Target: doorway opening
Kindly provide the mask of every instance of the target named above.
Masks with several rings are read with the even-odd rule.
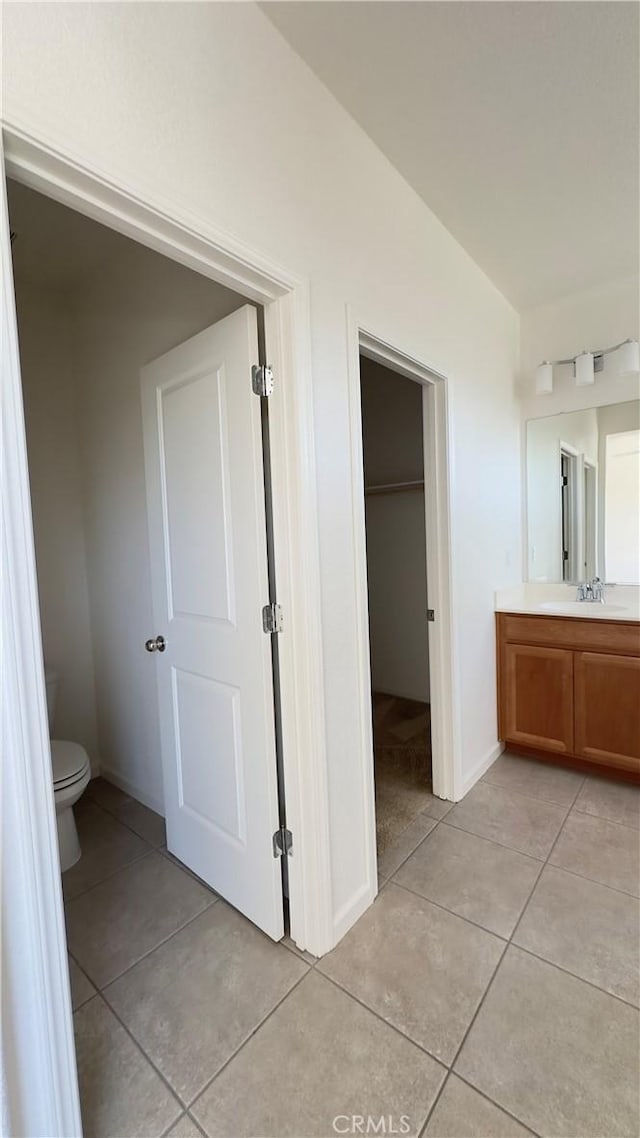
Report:
[[[585,547],[583,580],[590,581],[596,576],[597,556],[597,469],[595,464],[583,458],[584,539]]]
[[[561,536],[562,578],[564,582],[572,583],[580,579],[581,560],[584,563],[584,557],[580,557],[579,545],[578,506],[578,452],[567,444],[561,444],[560,453],[561,520]]]
[[[366,540],[377,855],[379,859],[398,843],[403,833],[427,807],[432,797],[431,725],[428,626],[427,549],[424,467],[423,387],[414,380],[394,373],[382,364],[361,355],[360,364]]]
[[[413,637],[413,684],[412,692],[420,706],[400,706],[398,719],[404,724],[391,736],[399,751],[383,757],[398,758],[397,775],[407,773],[407,758],[413,760],[412,791],[401,795],[405,808],[404,817],[416,808],[416,797],[436,816],[442,808],[435,800],[457,801],[464,792],[460,755],[459,730],[456,699],[456,672],[452,641],[451,568],[451,533],[449,495],[449,463],[448,384],[444,375],[360,325],[349,311],[351,449],[359,640],[359,699],[363,757],[362,790],[367,829],[368,892],[362,897],[364,906],[377,895],[378,886],[402,849],[402,837],[378,857],[374,762],[374,702],[378,702],[379,724],[385,707],[371,690],[384,680],[372,683],[372,650],[370,630],[367,547],[367,512],[393,513],[393,506],[383,504],[417,495],[412,508],[422,498],[423,517],[406,534],[400,526],[401,539],[418,551],[411,565],[417,636]],[[390,466],[384,482],[368,484],[375,493],[366,495],[363,411],[363,373],[371,363],[379,365],[378,380],[382,395],[392,399],[395,384],[409,380],[410,386],[401,388],[414,411],[409,437],[422,437],[422,480],[415,442],[413,464],[400,476],[400,481],[419,485],[377,494],[374,489],[398,481]],[[384,420],[378,429],[382,448],[389,450]],[[381,544],[383,585],[386,559],[390,550]],[[395,660],[402,659],[403,644],[394,646]],[[386,598],[392,617],[397,597]],[[413,752],[402,761],[400,747]],[[397,413],[406,428],[406,409]],[[395,454],[402,453],[402,444],[395,440]],[[392,823],[385,829],[398,831],[401,825]],[[385,626],[393,634],[393,619]],[[430,772],[431,790],[426,787]]]
[[[288,826],[293,831],[295,856],[289,864],[290,935],[296,947],[321,955],[335,944],[331,891],[328,783],[325,746],[322,639],[309,316],[306,280],[258,250],[243,245],[216,227],[214,219],[184,214],[176,204],[168,210],[128,186],[107,179],[7,126],[3,131],[1,161],[11,181],[31,189],[147,249],[264,309],[267,350],[277,378],[270,411],[276,574],[286,622],[279,655]],[[17,1027],[10,1032],[19,1077],[14,1088],[16,1111],[50,1133],[80,1133],[73,1027],[70,1012],[65,929],[60,884],[41,646],[42,642],[24,427],[24,403],[16,322],[5,180],[3,176],[1,212],[3,278],[6,285],[2,315],[3,397],[3,513],[5,520],[4,626],[7,630],[5,686],[10,729],[6,742],[12,775],[4,797],[7,840],[17,856],[6,860],[5,888],[21,915],[7,935],[6,951]],[[119,435],[105,440],[104,447],[117,454]],[[31,1092],[36,1077],[43,1091],[34,1104]],[[129,581],[126,573],[120,583],[125,597]],[[35,1052],[33,1038],[43,1043]],[[273,857],[271,833],[268,856]]]
[[[162,870],[161,816],[166,818],[168,851],[276,940],[285,932],[282,860],[274,856],[273,835],[286,827],[275,635],[263,630],[262,609],[277,601],[269,460],[268,400],[252,384],[252,366],[266,363],[261,311],[246,297],[18,183],[8,181],[9,204],[44,661],[50,705],[54,792],[66,899],[72,901],[154,849],[147,865]]]

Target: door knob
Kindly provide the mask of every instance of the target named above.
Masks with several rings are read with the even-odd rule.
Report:
[[[149,639],[145,642],[145,648],[147,652],[156,652],[154,651],[164,652],[166,647],[166,640],[162,635],[158,635],[157,637]]]

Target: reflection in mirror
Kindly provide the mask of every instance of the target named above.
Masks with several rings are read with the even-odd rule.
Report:
[[[640,399],[630,402],[566,413],[528,421],[526,437],[527,515],[527,563],[529,580],[541,582],[577,582],[599,576],[603,581],[622,584],[640,584]]]

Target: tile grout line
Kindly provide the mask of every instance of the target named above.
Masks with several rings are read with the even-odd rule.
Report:
[[[197,1129],[203,1136],[203,1138],[209,1138],[203,1128],[194,1116],[190,1113],[190,1109],[186,1111],[186,1116],[194,1125]]]
[[[134,963],[102,988],[98,988],[92,998],[99,996],[128,1034],[144,1057],[157,1073],[181,1107],[181,1112],[189,1115],[190,1106],[198,1099],[227,1064],[248,1041],[250,1035],[212,1077],[196,1094],[190,1102],[183,1098],[163,1073],[109,1000],[107,992],[108,988],[124,977],[129,972],[193,923],[206,912],[208,912],[220,898],[216,895],[211,903]],[[285,994],[252,1031],[252,1036],[287,997],[302,981],[311,969],[307,964],[307,970]],[[173,1127],[178,1120],[174,1119],[165,1134]],[[200,1130],[200,1124],[196,1119],[192,1119]]]
[[[69,957],[94,990],[90,995],[74,1008],[73,1005],[73,997],[72,1000],[72,1016],[84,1006],[98,991],[95,985],[88,975],[85,970],[80,964],[67,945],[67,953]],[[70,992],[71,990],[71,978],[69,975],[70,985]]]
[[[287,950],[299,960],[306,964],[309,968],[313,968],[320,958],[314,956],[308,952],[307,955],[313,959],[311,960],[306,960],[303,954],[308,950],[302,950],[297,947],[293,941],[290,945],[285,943],[285,939],[284,937],[276,943]]]
[[[71,904],[80,898],[85,896],[94,889],[108,881],[122,872],[127,870],[132,866],[140,862],[154,853],[160,851],[150,848],[139,855],[119,866],[79,892],[70,897],[64,897],[63,891],[63,899],[65,906]]]
[[[514,941],[512,946],[520,951],[578,981],[587,985],[600,993],[610,997],[631,1008],[636,1012],[640,1010],[639,1006],[609,990],[601,987],[593,982],[573,972],[554,961],[548,959],[542,956],[530,949]]]
[[[510,1111],[501,1106],[486,1093],[472,1084],[462,1075],[450,1068],[447,1072],[446,1076],[434,1099],[424,1123],[418,1134],[418,1138],[426,1138],[427,1128],[449,1081],[452,1077],[458,1079],[487,1102],[510,1118],[516,1125],[524,1130],[534,1138],[542,1138],[538,1133],[527,1126]]]
[[[433,1113],[449,1079],[449,1074],[454,1073],[460,1077],[454,1070],[454,1066],[476,1018],[492,985],[496,975],[510,945],[520,948],[520,946],[514,944],[513,939],[527,909],[539,882],[543,872],[563,831],[567,821],[585,784],[587,776],[583,775],[579,782],[573,797],[566,807],[564,816],[556,835],[545,858],[543,859],[521,850],[516,850],[512,847],[482,835],[475,834],[471,831],[465,831],[463,827],[454,825],[451,821],[447,821],[450,811],[437,821],[435,826],[417,844],[414,848],[385,881],[379,891],[386,888],[391,883],[424,900],[482,930],[504,942],[504,949],[500,956],[495,969],[488,983],[487,987],[467,1029],[441,1087],[430,1109],[420,1132],[421,1138],[425,1133],[430,1119]],[[499,847],[519,854],[539,863],[540,868],[523,903],[509,938],[505,938],[491,930],[465,917],[430,899],[426,898],[398,882],[394,879],[409,858],[433,835],[440,824],[448,825],[450,829],[468,833],[472,836],[491,843]],[[492,1099],[477,1088],[473,1088],[501,1111],[502,1110],[521,1125],[530,1130],[530,1133],[535,1134],[532,1130],[498,1103],[494,1103]],[[561,804],[523,794],[521,796],[553,806],[559,807]],[[506,793],[520,794],[522,792],[514,792],[502,787],[498,787]],[[542,962],[554,965],[549,961],[539,958]],[[605,991],[595,985],[591,985],[599,991]],[[487,782],[486,786],[493,786],[494,784]],[[567,975],[574,976],[574,974],[567,971]],[[580,977],[573,977],[580,980]],[[432,1054],[428,1050],[427,1054]],[[533,957],[535,954],[530,953]],[[626,1003],[623,999],[621,1002]],[[631,1004],[627,1006],[635,1006]]]
[[[503,934],[498,933],[477,921],[465,916],[441,903],[436,901],[397,881],[391,879],[385,885],[392,885],[429,904],[452,916],[462,920],[481,931],[503,942],[507,943],[509,938]],[[535,881],[537,882],[539,874]]]
[[[520,850],[516,850],[511,846],[507,846],[480,835],[475,834],[471,831],[464,831],[463,827],[446,822],[450,811],[440,818],[434,818],[426,812],[421,812],[417,817],[429,818],[434,824],[427,834],[420,838],[414,847],[386,879],[379,886],[379,894],[390,884],[394,884],[408,892],[459,919],[504,942],[504,948],[500,955],[495,968],[476,1010],[450,1065],[445,1064],[443,1060],[434,1055],[426,1048],[412,1039],[401,1030],[386,1020],[373,1009],[355,996],[330,976],[321,971],[320,966],[323,958],[316,958],[311,964],[305,959],[300,949],[280,942],[282,948],[286,948],[288,952],[296,957],[307,968],[299,979],[283,996],[254,1028],[247,1037],[197,1093],[190,1105],[181,1105],[187,1101],[181,1099],[147,1054],[145,1050],[112,1007],[105,993],[106,989],[123,977],[130,971],[186,928],[211,908],[220,898],[214,893],[213,898],[207,906],[188,921],[151,949],[106,985],[91,996],[80,1005],[77,1010],[84,1006],[97,995],[100,997],[133,1041],[135,1045],[159,1076],[173,1097],[180,1104],[181,1112],[178,1119],[174,1119],[169,1128],[164,1132],[165,1136],[183,1116],[190,1119],[199,1130],[201,1125],[191,1113],[191,1108],[201,1098],[230,1063],[238,1056],[240,1052],[257,1032],[261,1029],[284,1002],[302,983],[311,971],[317,970],[322,978],[327,980],[350,999],[359,1004],[367,1011],[372,1014],[384,1025],[391,1028],[404,1039],[415,1046],[432,1059],[445,1071],[445,1076],[423,1123],[419,1131],[419,1135],[424,1135],[429,1122],[447,1084],[452,1073],[459,1079],[478,1093],[484,1098],[530,1132],[534,1133],[533,1131],[498,1103],[496,1103],[483,1091],[469,1083],[464,1076],[454,1072],[454,1066],[458,1059],[461,1051],[489,992],[492,986],[500,966],[505,958],[508,947],[513,943],[513,939],[529,906],[542,874],[547,864],[551,864],[550,859],[555,848],[564,830],[567,820],[575,806],[578,797],[586,781],[587,776],[584,776],[573,800],[566,811],[557,834],[545,859],[538,858],[530,854],[526,854]],[[441,823],[448,824],[450,829],[468,833],[480,840],[488,841],[498,846],[512,851],[540,863],[540,869],[537,875],[512,931],[511,935],[508,939],[478,923],[453,911],[438,903],[427,898],[394,880],[395,876],[419,848],[434,834]],[[166,850],[150,844],[150,849],[143,854],[100,881],[95,883],[77,897],[83,896],[92,889],[119,873],[147,857],[153,852],[157,852],[171,860]],[[574,974],[565,969],[542,957],[538,957],[535,953],[514,943],[514,947],[547,964],[570,976],[574,976]],[[612,995],[617,999],[631,1007],[635,1006],[624,1000],[588,981],[582,981],[608,995]],[[182,867],[174,861],[176,868],[181,868],[195,880],[202,884],[204,888],[209,889],[208,887],[188,871],[186,867]],[[592,882],[605,888],[609,888],[626,896],[633,896],[611,886],[606,886],[602,883]],[[118,823],[127,829],[131,829],[115,815],[111,815]],[[83,973],[89,978],[70,951],[70,956]],[[94,804],[106,814],[111,813],[92,800]],[[535,800],[551,805],[559,805],[542,799]],[[610,823],[616,825],[621,825],[628,829],[635,829],[622,823]],[[588,881],[592,881],[592,878],[583,878],[579,873],[574,875]],[[142,840],[147,841],[135,831],[130,831]],[[600,818],[600,815],[588,815],[592,817]],[[583,977],[573,977],[581,981]],[[586,810],[577,812],[587,814]],[[564,867],[555,867],[562,871]],[[601,820],[610,822],[609,818]],[[505,790],[501,786],[496,789]],[[534,797],[532,796],[522,795],[522,797]],[[506,792],[519,794],[521,792]],[[486,783],[491,787],[493,784]],[[567,870],[570,874],[573,871]],[[69,900],[74,901],[75,897]]]
[[[216,894],[212,900],[194,915],[147,951],[126,968],[101,986],[92,981],[102,996],[110,986],[120,980],[157,950],[165,945],[176,936],[187,928],[199,918],[212,909],[219,899]]]
[[[460,826],[455,826],[444,818],[441,823],[459,832],[465,833],[480,840],[488,842],[546,865],[560,836],[560,832],[553,841],[551,850],[544,858],[498,841],[494,838],[490,838],[483,834],[479,834],[474,831],[468,830]],[[563,866],[555,866],[582,879],[604,885],[608,888],[632,897],[637,897],[637,895],[607,883],[601,882]],[[629,827],[621,823],[612,822],[599,816],[583,814],[587,817],[591,817],[600,821],[605,821],[609,824],[619,826],[634,833],[638,833],[638,839],[640,844],[640,832],[636,831],[634,827]],[[574,813],[584,813],[575,810],[571,807],[561,823],[561,832],[566,823]],[[551,866],[557,863],[550,862]]]
[[[190,1114],[186,1107],[182,1114],[167,1127],[158,1138],[168,1138],[175,1126],[184,1119],[186,1119],[192,1123],[202,1138],[208,1138],[208,1137],[194,1118]]]
[[[544,863],[554,869],[560,869],[565,873],[571,873],[575,877],[580,877],[580,881],[588,881],[605,889],[611,889],[617,893],[622,893],[622,897],[630,897],[638,901],[638,893],[627,893],[625,889],[619,889],[614,885],[610,885],[603,881],[597,881],[595,877],[589,877],[582,873],[576,873],[575,869],[568,869],[563,865],[559,865],[555,861],[551,861],[551,856],[558,843],[570,816],[574,813],[583,815],[590,818],[597,818],[602,822],[606,822],[613,826],[621,826],[626,830],[636,831],[634,826],[627,826],[622,822],[613,822],[608,818],[603,818],[598,814],[586,814],[586,810],[575,810],[575,803],[579,798],[590,775],[584,775],[580,789],[576,795],[554,842]]]
[[[307,969],[292,986],[277,1002],[225,1061],[214,1074],[210,1077],[185,1108],[191,1116],[191,1111],[198,1101],[209,1089],[214,1082],[247,1045],[250,1041],[275,1013],[288,998],[302,983],[308,976],[315,966],[307,966]],[[193,1117],[197,1124],[202,1128],[196,1116]]]
[[[567,809],[564,817],[554,840],[542,865],[540,872],[537,877],[533,888],[529,894],[509,939],[510,944],[513,940],[528,908],[543,872],[548,864],[563,831],[569,817],[586,779],[586,775],[580,783],[572,800]]]
[[[500,790],[508,794],[514,794],[548,805],[557,807],[561,809],[566,808],[567,803],[548,798],[542,798],[541,796],[518,789],[513,788],[500,783],[491,782],[483,776],[471,789],[470,793],[478,786],[482,785]],[[569,772],[576,774],[581,779],[578,794],[582,788],[586,776],[578,774],[580,772]],[[571,800],[572,807],[576,800],[576,794]],[[567,768],[559,767],[560,770],[567,770]]]
[[[159,1068],[142,1047],[129,1028],[105,997],[102,991],[98,991],[93,999],[99,999],[113,1016],[125,1032],[143,1058],[151,1067],[157,1075],[179,1108],[179,1112],[176,1118],[172,1120],[169,1129],[177,1122],[181,1115],[186,1109],[181,1098],[171,1086]]]
[[[424,1138],[428,1124],[442,1096],[452,1074],[451,1068],[448,1068],[445,1077],[434,1098],[434,1100],[429,1109],[426,1117],[418,1133],[418,1138]]]
[[[388,1020],[383,1017],[380,1012],[366,1004],[362,999],[346,988],[337,980],[326,972],[317,973],[350,999],[372,1015],[382,1024],[393,1031],[405,1041],[415,1047],[439,1065],[443,1069],[448,1072],[449,1066],[444,1060],[436,1055],[423,1044],[418,1042]]]
[[[546,859],[543,857],[505,843],[497,841],[495,838],[489,838],[474,831],[467,829],[459,824],[457,825],[452,822],[447,822],[445,818],[442,823],[447,825],[452,829],[489,841],[502,848],[510,850],[544,864]],[[564,826],[564,818],[560,826]]]
[[[609,818],[602,815],[579,809],[576,807],[576,803],[582,790],[590,775],[582,774],[580,784],[570,804],[561,824],[561,830],[563,829],[570,814],[574,812],[614,826],[618,826],[628,831],[629,830],[640,834],[638,828],[632,825]],[[454,829],[460,830],[471,835],[493,843],[504,848],[509,849],[538,861],[542,861],[546,864],[550,856],[552,851],[548,855],[544,858],[499,841],[495,838],[491,838],[483,834],[479,834],[449,820],[451,811],[448,811],[446,815],[438,821]],[[482,783],[487,786],[500,790],[509,795],[511,794],[534,801],[538,802],[543,805],[551,806],[559,809],[563,809],[563,804],[540,798],[496,784],[485,782],[483,778],[470,789],[473,789]],[[570,870],[566,872],[574,872],[576,876],[582,877],[586,880],[596,880],[585,876]],[[555,846],[560,835],[558,834],[552,845],[552,850]],[[460,805],[460,803],[454,803],[454,807]],[[625,889],[617,891],[626,893]],[[626,894],[630,896],[637,896],[634,894]],[[617,888],[613,886],[606,886],[610,888]]]
[[[116,812],[103,804],[89,793],[88,800],[106,815],[116,821],[126,829],[144,841],[155,849],[159,848],[136,830],[127,822],[123,820]],[[165,823],[163,816],[152,810],[132,795],[125,795],[127,800],[142,807],[158,817]],[[103,781],[107,782],[109,786],[119,789],[105,779]]]
[[[447,816],[441,820],[442,824],[446,825],[449,829],[464,833],[496,846],[502,849],[507,849],[514,853],[518,854],[522,857],[529,858],[535,861],[544,861],[544,859],[538,855],[527,852],[499,841],[495,838],[483,834],[479,834],[473,831],[467,830],[460,826],[447,821]]]
[[[504,958],[513,942],[513,938],[535,891],[550,856],[558,840],[573,806],[584,784],[584,777],[578,787],[575,795],[568,807],[555,839],[551,846],[546,859],[542,864],[516,922],[510,936],[505,943],[504,948],[460,1044],[450,1066],[449,1070],[457,1075],[459,1073],[454,1070],[463,1048],[486,1000],[492,987]],[[420,1138],[422,1138],[440,1095],[438,1095],[425,1122]],[[515,1119],[530,1130],[532,1130],[522,1119]],[[501,1104],[496,1103],[500,1110],[504,1109]],[[530,1131],[535,1135],[535,1131]]]
[[[532,1138],[540,1138],[540,1135],[530,1127],[526,1125],[510,1111],[497,1103],[485,1092],[476,1087],[472,1084],[462,1075],[457,1072],[450,1072],[468,1087],[478,1093],[488,1102],[495,1106],[504,1113],[520,1127],[532,1135]]]
[[[549,860],[544,865],[549,867],[568,874],[588,883],[595,885],[636,901],[640,900],[640,895],[632,893],[592,877],[588,877],[576,871],[558,863]]]
[[[637,834],[640,841],[640,827],[624,822],[597,814],[590,811],[580,809],[574,805],[573,810],[576,814],[580,814],[586,817],[595,819],[599,821],[604,822],[610,825],[619,826],[627,830],[631,830]],[[635,784],[627,784],[631,786]],[[585,782],[587,776],[585,776]]]
[[[434,821],[434,826],[423,837],[419,839],[417,843],[392,872],[381,884],[379,876],[378,879],[378,895],[382,890],[392,879],[397,872],[403,867],[405,863],[429,837],[430,838],[441,823],[441,819],[434,819],[429,815],[429,820]]]
[[[118,867],[80,892],[70,897],[63,897],[65,908],[80,898],[84,897],[94,889],[111,880],[119,874],[123,873],[133,866],[155,853],[161,856],[176,868],[181,871],[212,894],[215,899],[223,899],[203,879],[198,877],[185,865],[168,852],[165,845],[155,847],[151,847],[140,855]]]

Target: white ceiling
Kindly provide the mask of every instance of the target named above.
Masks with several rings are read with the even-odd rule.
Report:
[[[491,2],[322,2],[289,0],[262,4],[268,17],[505,295],[521,310],[638,271],[639,155],[639,6],[630,2],[551,2],[547,0]]]

